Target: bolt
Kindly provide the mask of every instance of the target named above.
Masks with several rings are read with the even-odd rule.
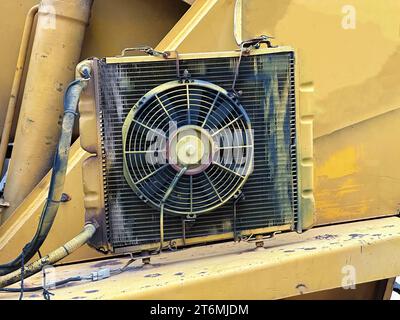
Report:
[[[261,235],[257,235],[256,237],[256,241],[255,243],[257,248],[263,248],[264,246],[263,236]]]
[[[63,203],[71,201],[72,199],[68,194],[64,193],[63,192],[60,202],[61,202]]]
[[[89,78],[91,73],[91,67],[88,65],[82,65],[79,69],[79,73],[85,78]]]

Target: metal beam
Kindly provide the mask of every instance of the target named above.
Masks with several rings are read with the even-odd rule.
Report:
[[[71,299],[78,296],[82,299],[250,299],[278,299],[338,288],[345,284],[351,284],[346,277],[352,276],[357,284],[392,278],[400,273],[400,255],[395,253],[400,246],[400,218],[393,217],[360,222],[317,228],[300,235],[293,233],[277,235],[272,240],[265,240],[265,247],[256,249],[255,243],[243,241],[239,243],[225,243],[209,246],[199,247],[167,253],[151,258],[152,265],[147,268],[141,268],[139,261],[126,272],[98,282],[87,282],[71,287],[54,290],[54,299]],[[107,261],[65,266],[57,268],[57,277],[61,279],[76,274],[85,274],[100,268],[119,268],[127,262],[130,258],[116,258]],[[28,279],[26,285],[39,284],[41,280],[38,276],[32,279]],[[12,297],[16,299],[18,295],[1,294],[0,299]],[[41,299],[40,295],[31,298]]]

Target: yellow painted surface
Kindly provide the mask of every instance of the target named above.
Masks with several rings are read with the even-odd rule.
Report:
[[[36,0],[20,0],[4,1],[0,1],[0,37],[3,49],[0,52],[0,64],[1,68],[0,77],[0,132],[2,132],[7,107],[10,95],[20,44],[21,39],[26,16],[30,8],[39,2]]]
[[[107,56],[111,56],[120,55],[123,48],[147,45],[155,47],[186,11],[189,6],[180,0],[153,0],[149,1],[135,0],[95,0],[92,12],[91,23],[87,31],[86,42],[83,48],[82,60],[94,56],[101,58]]]
[[[317,172],[318,176],[325,177],[328,179],[333,179],[354,174],[357,172],[357,152],[354,147],[350,146],[351,147],[344,148],[335,153],[328,155],[328,159],[324,162],[317,168]]]
[[[392,217],[368,221],[316,228],[304,234],[300,235],[293,233],[278,235],[271,240],[266,240],[264,248],[256,249],[254,242],[224,243],[165,253],[151,258],[152,266],[143,267],[140,260],[136,261],[125,272],[101,281],[92,282],[73,283],[66,287],[51,291],[56,294],[51,299],[150,299],[159,300],[176,299],[180,300],[193,299],[236,299],[240,300],[253,299],[281,299],[340,287],[348,283],[345,276],[351,276],[353,271],[355,276],[351,278],[358,284],[394,277],[400,273],[400,255],[393,254],[400,245],[400,218]],[[57,279],[64,279],[78,274],[87,275],[102,268],[117,270],[125,265],[129,257],[121,258],[60,267],[56,269]],[[39,274],[25,282],[26,286],[40,284],[41,279]],[[18,294],[0,294],[0,299],[18,299]],[[41,293],[34,295],[26,293],[25,298],[42,299]]]
[[[347,31],[340,26],[343,18],[342,8],[349,1],[291,0],[252,0],[245,3],[244,38],[265,33],[276,36],[275,43],[289,45],[297,48],[300,87],[306,87],[309,96],[307,108],[314,115],[315,137],[314,155],[316,160],[315,181],[316,190],[317,222],[322,224],[394,214],[399,207],[400,195],[398,164],[400,160],[400,151],[397,147],[400,134],[400,77],[400,41],[399,33],[400,1],[352,0],[357,12],[357,28]],[[265,253],[242,251],[242,255],[222,254],[207,259],[176,262],[160,266],[166,278],[144,278],[148,270],[132,274],[127,273],[97,284],[100,289],[98,293],[89,295],[84,291],[93,290],[93,283],[62,290],[55,298],[71,298],[79,296],[89,298],[159,298],[166,295],[170,298],[201,297],[202,292],[207,292],[209,298],[217,297],[230,298],[240,293],[236,286],[249,288],[247,297],[260,298],[288,297],[299,294],[297,287],[299,279],[307,285],[308,293],[340,286],[340,270],[345,263],[354,264],[360,272],[357,281],[364,282],[391,277],[399,274],[400,269],[398,257],[392,253],[400,246],[398,218],[386,218],[360,223],[318,228],[301,236],[300,242],[289,244],[295,234],[281,235],[284,245],[272,241]],[[159,48],[177,48],[184,52],[222,51],[236,48],[233,37],[233,0],[197,0],[190,10],[160,44]],[[80,159],[68,173],[66,191],[72,193],[72,201],[62,208],[43,251],[48,252],[80,231],[84,217]],[[11,233],[20,229],[18,235],[7,233],[5,227],[0,228],[0,262],[16,255],[22,246],[33,234],[40,206],[34,202],[39,193],[43,202],[45,184],[40,184],[34,194],[28,197],[19,213],[14,218]],[[133,33],[137,28],[127,28],[121,42],[102,36],[100,32],[88,31],[94,50],[84,49],[87,55],[115,55],[133,39],[138,39]],[[16,58],[18,38],[8,37],[6,48],[14,50],[16,54],[1,53],[11,84],[13,64],[11,60]],[[106,14],[98,21],[97,31],[102,28],[101,23],[106,23],[115,28],[126,19],[124,7],[115,6],[125,18],[104,21]],[[339,234],[340,241],[316,241],[313,236],[329,233]],[[76,253],[75,259],[94,257],[97,253],[85,247]],[[175,274],[182,266],[189,276],[182,287]],[[138,34],[142,35],[146,27],[141,20],[130,19],[130,23],[139,25]],[[212,274],[201,277],[199,268],[212,265]],[[363,233],[369,229],[367,237],[349,239],[350,234]],[[82,265],[64,269],[72,274],[78,270],[84,270]],[[199,250],[210,250],[206,247],[185,252],[198,257]],[[7,102],[5,90],[1,85],[0,98]],[[320,270],[337,270],[330,276]],[[11,16],[4,10],[0,10],[0,15]],[[296,254],[282,252],[288,250],[295,250]],[[23,15],[19,13],[21,21],[20,32],[22,28]],[[303,250],[305,246],[319,250]],[[148,16],[144,10],[139,17]],[[162,289],[155,287],[162,282]],[[267,281],[259,282],[260,276]]]
[[[316,166],[316,177],[315,194],[317,206],[317,219],[320,224],[332,223],[345,216],[347,221],[396,213],[400,205],[400,171],[398,165],[400,158],[400,150],[397,146],[400,133],[400,110],[395,110],[344,129],[334,134],[321,137],[315,140]]]
[[[399,208],[400,192],[398,185],[400,154],[395,147],[400,123],[396,112],[400,106],[400,2],[396,0],[355,0],[350,3],[345,0],[322,1],[318,0],[252,0],[243,2],[243,38],[247,39],[263,34],[275,36],[274,45],[292,45],[297,51],[300,111],[308,114],[307,119],[312,120],[314,128],[315,187],[317,215],[317,224],[321,224],[395,214]],[[157,49],[177,49],[181,52],[198,52],[223,50],[236,48],[233,32],[233,16],[235,0],[198,0],[181,20],[161,42]],[[342,28],[350,12],[348,6],[355,10],[355,29]]]
[[[92,0],[54,0],[52,4],[53,16],[49,19],[51,12],[48,5],[40,5],[37,16],[37,24],[25,85],[21,87],[23,94],[11,158],[3,196],[9,207],[3,209],[1,216],[2,223],[7,220],[18,206],[41,180],[51,168],[61,131],[64,108],[63,104],[64,92],[75,75],[75,67],[79,61],[86,28],[90,17]]]
[[[120,54],[123,48],[144,45],[156,46],[159,41],[164,37],[188,8],[188,5],[180,0],[153,0],[149,1],[133,0],[96,0],[93,6],[91,21],[87,31],[81,59],[85,59],[92,56],[100,57]],[[0,5],[0,38],[4,49],[0,53],[0,64],[1,68],[0,79],[0,132],[2,131],[5,115],[5,109],[8,103],[13,78],[26,15],[31,7],[39,3],[39,0],[1,0]]]

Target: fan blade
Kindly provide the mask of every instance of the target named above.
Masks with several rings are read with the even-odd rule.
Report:
[[[187,170],[187,167],[183,167],[175,177],[171,184],[167,190],[161,202],[163,204],[167,201],[170,195],[171,195],[180,179]]]

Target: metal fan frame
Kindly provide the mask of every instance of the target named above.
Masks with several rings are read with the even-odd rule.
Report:
[[[122,128],[123,146],[123,163],[124,175],[127,182],[135,193],[143,200],[154,208],[159,210],[163,203],[156,203],[144,195],[132,178],[127,160],[126,151],[127,138],[129,130],[136,114],[146,107],[148,101],[152,101],[154,97],[170,89],[181,86],[197,85],[198,86],[213,90],[224,96],[225,99],[229,99],[232,104],[239,109],[243,117],[248,130],[252,131],[251,122],[243,106],[230,96],[226,90],[218,86],[208,82],[200,80],[195,80],[191,79],[186,81],[173,81],[165,83],[147,92],[142,98],[137,101],[128,114],[125,120]],[[251,163],[246,167],[248,168],[243,177],[242,180],[230,194],[230,196],[224,199],[217,204],[203,211],[198,211],[194,214],[202,214],[209,213],[228,202],[230,200],[240,191],[248,179],[252,171],[253,155],[250,158]],[[165,208],[166,213],[181,215],[191,215],[190,209],[185,213],[177,211],[169,210]],[[254,138],[251,133],[248,137],[250,142],[252,155],[254,151]],[[217,165],[219,163],[212,163]]]

